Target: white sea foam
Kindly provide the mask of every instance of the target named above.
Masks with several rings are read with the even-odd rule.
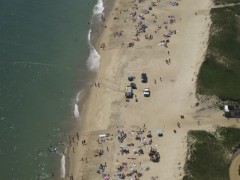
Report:
[[[90,28],[88,35],[88,43],[90,51],[90,54],[87,60],[87,65],[90,70],[95,70],[99,67],[100,61],[100,56],[96,50],[92,45],[90,41],[91,41],[91,30]]]
[[[61,160],[61,165],[60,174],[61,178],[65,178],[65,157],[63,154]]]
[[[79,91],[75,99],[76,103],[80,102],[79,101],[80,95],[82,91]]]
[[[90,54],[87,60],[87,65],[90,70],[94,70],[98,69],[100,62],[100,56],[96,50],[91,43],[91,30],[90,28],[88,35],[88,43],[90,51]],[[102,15],[104,10],[103,2],[102,0],[98,0],[97,4],[94,6],[93,11],[93,15],[92,19],[97,18],[97,20],[101,20],[100,14],[101,15]]]
[[[75,99],[74,112],[75,119],[76,118],[78,118],[80,116],[78,108],[78,104],[80,96],[80,95],[82,91],[80,91],[77,95]]]
[[[78,106],[79,105],[75,104],[74,109],[74,114],[77,119],[79,116]]]
[[[104,10],[103,1],[102,0],[98,0],[97,4],[95,5],[93,11],[93,15],[97,15],[102,14]]]

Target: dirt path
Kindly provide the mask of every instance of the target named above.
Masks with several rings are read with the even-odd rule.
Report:
[[[220,5],[216,5],[212,7],[214,8],[218,8],[229,7],[237,5],[240,5],[240,3],[232,3],[230,4]]]
[[[240,170],[240,154],[238,155],[234,158],[232,162],[229,170],[230,180],[239,180],[240,178],[239,172]]]

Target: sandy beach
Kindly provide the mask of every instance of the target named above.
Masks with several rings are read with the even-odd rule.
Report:
[[[217,125],[226,126],[240,126],[234,121],[228,121],[222,116],[223,112],[213,106],[214,102],[211,98],[208,102],[202,97],[196,98],[196,80],[199,69],[203,61],[208,42],[209,30],[211,23],[209,13],[213,3],[209,0],[202,1],[194,0],[186,0],[176,1],[177,5],[166,0],[158,1],[126,1],[115,0],[114,6],[102,22],[103,31],[95,46],[101,57],[100,66],[97,72],[96,84],[92,85],[86,98],[81,105],[81,113],[79,124],[80,137],[79,142],[75,140],[67,150],[66,160],[69,165],[66,179],[104,179],[102,174],[97,173],[100,164],[104,165],[106,175],[105,179],[120,179],[115,175],[119,174],[117,168],[125,162],[124,175],[128,174],[134,170],[138,170],[140,176],[136,173],[132,175],[132,179],[159,179],[163,180],[182,179],[184,172],[184,165],[186,157],[187,147],[186,137],[188,131],[196,129],[213,130]],[[130,75],[135,76],[134,82],[138,88],[133,90],[134,97],[127,102],[124,93],[125,87],[131,83],[127,80]],[[159,163],[151,162],[148,153],[153,147],[161,154]],[[148,83],[141,83],[141,73],[147,73]],[[143,92],[144,88],[150,88],[150,97],[144,97]],[[104,134],[109,136],[104,138],[105,142],[99,143],[97,138]],[[129,150],[129,153],[121,155],[120,148]],[[133,153],[140,149],[144,150],[144,154]],[[164,133],[162,137],[157,136],[160,130]],[[147,137],[148,131],[151,131],[152,138]],[[136,32],[143,27],[146,32]],[[103,154],[99,157],[99,150],[103,150]],[[141,140],[136,140],[137,133]],[[87,142],[83,146],[83,140]],[[152,10],[147,9],[150,5]],[[125,178],[130,179],[130,176]]]

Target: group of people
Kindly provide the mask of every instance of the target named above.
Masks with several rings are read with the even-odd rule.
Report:
[[[171,60],[170,57],[167,61],[167,58],[165,61],[167,65],[171,64]]]
[[[153,140],[152,141],[153,136],[151,131],[146,131],[146,125],[144,124],[143,128],[138,128],[138,130],[132,130],[129,134],[134,136],[134,134],[136,134],[135,137],[136,143],[132,142],[132,138],[131,135],[128,139],[127,135],[124,139],[127,138],[126,141],[129,141],[130,139],[131,143],[130,143],[127,144],[128,148],[122,147],[120,149],[121,155],[122,155],[126,154],[126,156],[130,156],[127,154],[131,154],[130,152],[133,152],[133,154],[142,155],[144,155],[144,147],[146,147],[152,144]],[[117,172],[116,176],[121,179],[125,179],[126,176],[133,176],[135,180],[138,180],[143,174],[143,173],[139,171],[147,171],[151,169],[148,167],[145,168],[143,164],[140,162],[139,164],[134,162],[137,158],[126,158],[131,162],[123,162],[116,168]],[[118,141],[119,139],[119,134],[125,134],[124,131],[122,131],[118,130]],[[134,148],[133,150],[131,151],[130,151],[129,147],[133,147]],[[137,147],[141,147],[140,146],[143,148],[138,148],[134,147],[136,145],[134,144],[138,144]],[[130,172],[126,174],[122,172],[124,170],[126,172]],[[119,141],[119,143],[123,143],[123,141]],[[133,162],[130,161],[133,160]],[[139,143],[140,141],[140,145]]]
[[[121,143],[123,143],[124,139],[126,139],[127,135],[124,131],[122,131],[118,130],[118,141]]]
[[[151,35],[147,35],[146,33],[145,38],[145,39],[150,40],[152,40],[153,39],[153,35],[149,34]]]
[[[153,142],[152,134],[146,133],[146,128],[145,123],[143,129],[142,129],[135,131],[131,131],[133,132],[129,135],[122,130],[118,130],[116,137],[117,137],[118,142],[122,144],[124,141],[128,141],[128,137],[132,135],[131,134],[135,134],[135,140],[137,141],[136,144],[140,143],[143,148],[135,150],[134,152],[137,154],[144,154],[144,150],[143,149],[144,147],[149,146],[151,146]],[[114,175],[118,177],[125,180],[126,176],[122,171],[123,169],[127,169],[126,171],[130,170],[128,166],[129,165],[131,164],[131,170],[127,175],[128,176],[134,176],[135,180],[140,179],[138,178],[142,176],[142,173],[136,168],[139,168],[143,170],[145,170],[142,165],[140,161],[140,163],[139,167],[137,167],[138,165],[133,162],[122,162],[117,168],[116,170],[118,171],[116,175]],[[139,16],[137,11],[133,11],[130,15],[133,21],[133,22],[137,22],[135,28],[136,26],[136,41],[140,41],[140,33],[145,33],[148,26],[147,22],[145,20],[144,22],[145,18],[142,14],[139,14]],[[163,36],[166,38],[160,42],[167,48],[168,47],[168,43],[170,42],[169,38],[170,38],[172,34],[176,34],[176,30],[169,30],[168,26],[166,24],[165,28],[166,32]],[[104,175],[104,178],[109,178],[109,174],[102,173],[105,171],[106,166],[101,163],[99,167],[98,172]],[[121,146],[120,151],[121,155],[127,154],[125,155],[131,154],[131,152],[128,148],[122,147]],[[168,16],[167,19],[167,24],[170,24],[175,23],[175,18],[172,16]],[[116,32],[112,35],[115,37],[119,37],[122,36],[123,32],[124,31],[119,31],[121,32]],[[150,40],[154,39],[152,34],[145,34],[145,39]],[[134,42],[127,42],[126,46],[130,47],[134,47]],[[102,156],[104,152],[102,148],[100,151],[99,149],[99,156]],[[105,43],[102,43],[101,47],[104,51],[106,47]],[[170,59],[166,59],[166,64],[171,64],[171,59],[169,58]],[[135,143],[131,142],[132,143],[128,143],[129,147],[135,146]],[[154,32],[157,33],[157,31],[161,29],[161,24],[157,26],[158,29]],[[100,87],[100,83],[95,83],[95,87]],[[151,8],[147,8],[147,13],[152,10],[152,5]],[[136,158],[126,158],[129,160],[136,160]],[[180,123],[177,123],[177,125],[180,129]],[[86,144],[84,139],[84,144],[82,140],[82,145]],[[140,3],[145,1],[143,0],[139,0]],[[139,10],[135,6],[134,10]],[[157,17],[156,15],[154,21],[156,21]],[[156,80],[155,78],[154,82],[156,85]],[[124,45],[124,43],[122,43],[122,48]],[[168,55],[170,55],[170,53],[168,50]],[[160,81],[162,81],[162,79],[160,76]],[[102,18],[103,22],[105,19],[105,17],[103,21],[103,15]],[[101,146],[101,143],[99,143],[99,146]],[[86,157],[86,161],[87,163],[87,159]],[[114,19],[117,20],[118,18]]]
[[[99,87],[100,89],[100,83],[98,82],[99,83],[95,83],[95,87]]]

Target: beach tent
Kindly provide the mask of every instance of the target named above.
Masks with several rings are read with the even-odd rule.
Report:
[[[99,138],[105,138],[106,136],[106,134],[101,134],[100,133]]]

